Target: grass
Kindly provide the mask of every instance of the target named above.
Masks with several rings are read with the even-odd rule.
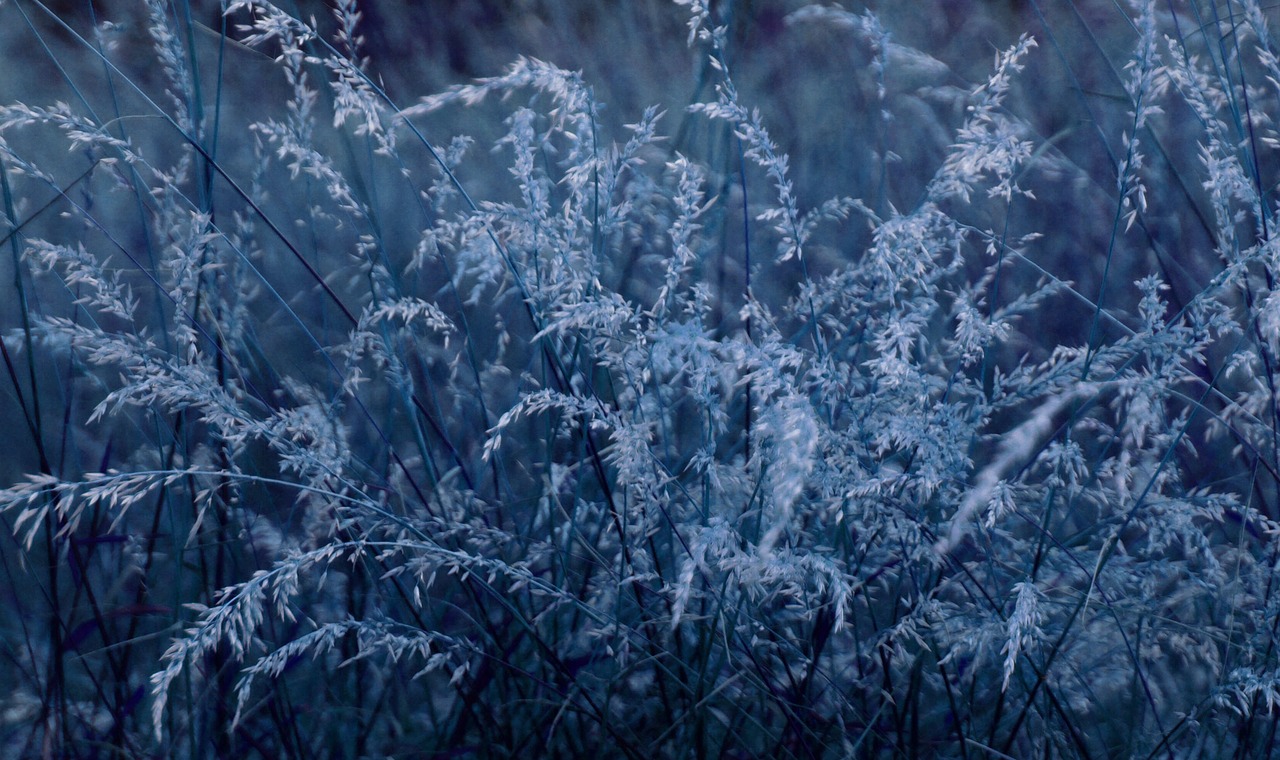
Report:
[[[0,6],[2,44],[17,62],[0,110],[0,225],[10,297],[0,309],[0,415],[8,422],[0,497],[2,744],[13,757],[901,757],[1269,757],[1280,713],[1275,582],[1280,457],[1274,177],[1279,69],[1270,11],[1253,1],[1025,4],[866,11],[783,3],[634,3],[614,13],[536,7],[499,24],[501,7],[477,0],[453,8],[458,41],[416,14],[342,0],[321,13],[248,0],[217,8],[175,0],[76,8],[12,0]],[[424,22],[421,53],[398,56]],[[479,76],[454,85],[447,67]]]

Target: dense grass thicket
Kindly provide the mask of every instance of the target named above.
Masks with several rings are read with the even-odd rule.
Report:
[[[725,757],[1272,757],[1280,737],[1280,242],[1280,17],[1257,0],[888,3],[881,10],[762,0],[590,2],[314,3],[0,0],[0,422],[0,754],[6,757]]]

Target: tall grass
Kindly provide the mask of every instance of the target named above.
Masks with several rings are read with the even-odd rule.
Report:
[[[579,757],[1270,757],[1280,714],[1277,632],[1280,320],[1274,185],[1280,62],[1267,11],[1254,0],[1030,8],[978,80],[896,37],[892,25],[870,11],[677,0],[645,9],[686,26],[690,77],[672,103],[613,116],[582,73],[515,52],[502,73],[404,102],[388,93],[355,0],[311,21],[261,0],[228,2],[214,21],[188,2],[146,0],[125,18],[74,18],[33,0],[0,7],[66,96],[0,105],[0,214],[10,298],[3,312],[3,413],[12,454],[0,500],[4,600],[3,745],[12,757]],[[751,62],[766,42],[829,55],[817,114],[773,118]],[[816,145],[775,125],[832,131],[793,167],[788,146]]]

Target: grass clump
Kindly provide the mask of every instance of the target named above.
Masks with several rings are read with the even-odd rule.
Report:
[[[1266,756],[1276,729],[1277,366],[1280,325],[1272,182],[1279,67],[1267,11],[1251,0],[1168,8],[1150,1],[1060,20],[1036,6],[976,83],[896,37],[879,14],[813,6],[758,11],[691,0],[650,8],[686,25],[694,102],[611,118],[584,75],[535,56],[515,57],[502,73],[400,104],[385,88],[355,0],[312,22],[263,0],[228,2],[210,27],[190,4],[148,0],[131,19],[76,24],[40,3],[12,0],[3,10],[46,50],[68,97],[0,105],[1,221],[13,298],[3,317],[4,408],[15,452],[0,497],[6,594],[4,743],[15,756],[578,756],[606,751],[629,757]],[[753,104],[750,46],[765,34],[843,49],[845,96],[865,105],[849,153],[791,165],[793,137]],[[152,71],[135,71],[120,42],[144,34]],[[1065,41],[1083,29],[1096,45],[1087,63]],[[1054,102],[1037,89],[1069,81]]]

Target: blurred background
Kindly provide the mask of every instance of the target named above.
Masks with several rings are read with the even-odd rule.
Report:
[[[743,103],[758,108],[774,141],[788,156],[802,212],[838,195],[859,198],[881,217],[915,208],[963,122],[971,92],[989,77],[996,54],[1027,33],[1039,43],[1014,81],[1007,110],[1037,147],[1037,156],[1018,183],[1036,197],[966,207],[964,222],[1014,241],[1032,232],[1042,235],[1025,252],[1039,266],[1014,269],[1009,293],[1021,292],[1046,272],[1091,297],[1098,292],[1116,217],[1117,169],[1133,117],[1122,79],[1137,36],[1125,7],[1110,0],[1041,3],[1034,0],[928,0],[844,5],[851,14],[874,13],[888,37],[882,51],[866,33],[837,24],[795,20],[802,0],[718,0],[711,10],[729,28],[728,62]],[[688,8],[667,0],[601,3],[584,0],[437,0],[360,3],[366,66],[400,108],[454,85],[500,74],[518,55],[531,56],[577,71],[602,105],[601,141],[622,142],[648,105],[666,110],[659,127],[669,156],[681,152],[717,171],[725,251],[741,248],[741,158],[729,127],[687,114],[689,103],[714,100],[705,51],[688,43]],[[0,102],[42,105],[65,102],[113,128],[125,128],[139,149],[160,155],[180,148],[134,85],[163,107],[172,107],[147,24],[147,4],[133,0],[11,0],[0,5],[0,60],[11,75],[0,77]],[[1156,271],[1174,286],[1169,301],[1177,309],[1218,270],[1208,202],[1200,185],[1196,129],[1177,129],[1194,115],[1175,104],[1143,138],[1148,183],[1160,187],[1167,202],[1144,213],[1130,232],[1116,239],[1108,278],[1109,306],[1122,322],[1136,299],[1132,281]],[[289,90],[271,51],[237,44],[245,11],[223,16],[215,0],[161,6],[196,51],[196,79],[203,96],[205,140],[244,184],[254,175],[254,141],[244,126],[273,113],[283,118]],[[513,104],[488,102],[474,108],[447,109],[422,120],[419,127],[437,146],[465,133],[485,147],[502,135]],[[1057,344],[1083,344],[1091,309],[1067,297],[1039,329],[1037,345],[1010,345],[1011,358],[1041,358]],[[17,151],[28,150],[72,197],[87,162],[59,145],[42,145],[56,132],[16,130],[7,137]],[[859,254],[869,240],[866,223],[825,226],[808,251],[807,265],[815,278]],[[480,146],[470,152],[458,175],[474,198],[500,200],[513,192],[505,157]],[[64,201],[40,187],[22,198],[23,235],[65,239]],[[1220,7],[1208,2],[1190,4],[1181,18],[1162,17],[1161,25],[1210,46],[1219,44],[1206,30]],[[795,268],[771,269],[768,256],[756,254],[758,295],[785,299],[795,283]],[[287,0],[281,6],[328,34],[335,29],[331,5],[317,0]],[[20,441],[11,440],[3,468],[25,473],[36,464]],[[0,299],[0,328],[21,324],[20,303]],[[335,148],[327,154],[361,162],[341,134],[319,134]],[[720,274],[723,292],[740,293],[744,272],[729,265]],[[768,202],[772,190],[758,174],[747,207]],[[286,205],[295,191],[288,183],[263,189]],[[18,408],[8,389],[0,397],[0,414],[11,419]],[[90,194],[94,204],[130,203],[125,194]],[[121,221],[134,212],[98,207],[97,215]],[[12,257],[0,260],[0,282],[13,281]],[[142,229],[116,232],[125,243]],[[379,200],[390,216],[397,198]],[[418,230],[404,229],[406,247]]]

